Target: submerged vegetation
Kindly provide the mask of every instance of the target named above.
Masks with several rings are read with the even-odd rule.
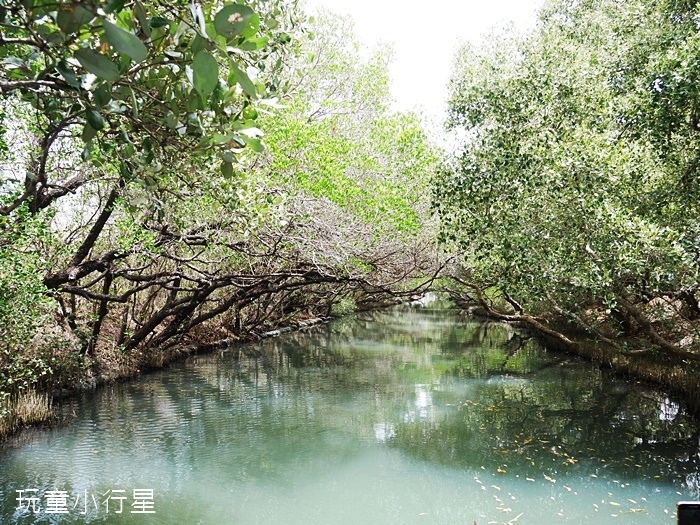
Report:
[[[699,11],[694,2],[647,0],[636,2],[550,0],[541,11],[537,29],[526,35],[496,33],[481,47],[464,46],[455,59],[447,124],[463,139],[456,153],[441,151],[430,141],[421,117],[391,111],[387,49],[366,50],[356,41],[350,20],[327,13],[307,18],[295,1],[183,2],[0,0],[0,160],[0,402],[5,417],[28,392],[48,393],[86,380],[109,379],[167,363],[188,343],[243,339],[260,332],[312,318],[388,305],[431,289],[437,277],[455,301],[499,319],[522,322],[570,348],[607,348],[606,360],[639,374],[641,359],[655,372],[646,376],[689,392],[700,360],[698,178],[700,174]]]

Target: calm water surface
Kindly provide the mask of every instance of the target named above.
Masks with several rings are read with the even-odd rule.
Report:
[[[698,424],[677,404],[657,392],[613,378],[589,364],[547,351],[504,325],[467,320],[450,311],[398,309],[335,322],[306,333],[290,334],[246,348],[259,357],[240,356],[238,349],[194,358],[170,369],[75,400],[64,408],[74,416],[70,425],[50,431],[27,433],[0,451],[0,524],[82,523],[227,525],[242,524],[503,524],[674,524],[677,500],[698,498],[699,477]]]

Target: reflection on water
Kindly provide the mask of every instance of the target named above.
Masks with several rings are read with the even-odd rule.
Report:
[[[676,500],[696,498],[700,489],[698,427],[677,403],[650,389],[618,380],[590,365],[565,356],[546,353],[534,340],[503,325],[466,320],[449,311],[399,309],[338,321],[304,334],[290,334],[254,345],[256,358],[239,357],[237,350],[192,358],[175,367],[67,404],[66,413],[76,413],[73,423],[65,428],[26,435],[0,452],[0,523],[22,524],[65,523],[151,524],[381,524],[596,523],[673,524]],[[136,514],[149,500],[154,514]],[[48,504],[67,511],[63,514],[45,512]],[[43,509],[31,514],[30,498]]]

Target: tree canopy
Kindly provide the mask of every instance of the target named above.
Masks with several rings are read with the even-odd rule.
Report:
[[[420,215],[428,207],[426,175],[436,159],[416,116],[393,114],[389,109],[385,56],[381,50],[365,59],[344,46],[355,40],[347,21],[328,15],[315,20],[306,17],[294,2],[283,0],[221,4],[214,2],[26,2],[0,3],[0,57],[5,65],[0,74],[3,170],[0,185],[0,312],[0,395],[35,385],[54,386],[123,366],[132,369],[161,361],[165,351],[189,342],[234,338],[311,317],[376,305],[423,290],[431,281],[439,264],[422,226],[431,224]],[[356,111],[360,100],[368,110]]]
[[[632,4],[606,0],[571,2],[563,0],[546,3],[535,31],[527,36],[496,35],[482,48],[464,47],[458,55],[451,84],[450,126],[463,129],[462,151],[444,164],[434,182],[434,201],[442,221],[442,238],[464,254],[460,280],[471,296],[506,315],[528,313],[561,315],[612,343],[619,334],[644,333],[652,347],[693,360],[696,355],[686,350],[698,343],[696,321],[698,314],[698,112],[698,12],[695,2],[648,0]],[[672,317],[680,322],[661,329],[652,322]]]

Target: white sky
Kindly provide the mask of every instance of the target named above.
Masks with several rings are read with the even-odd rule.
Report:
[[[395,109],[403,110],[423,108],[429,114],[439,118],[445,108],[450,69],[454,54],[460,42],[470,41],[476,43],[490,29],[511,21],[521,30],[534,26],[537,12],[544,0],[434,0],[429,2],[413,0],[306,0],[308,14],[313,14],[319,5],[333,12],[343,15],[349,15],[354,19],[356,32],[361,42],[369,46],[377,42],[392,44],[395,52],[395,59],[391,69],[392,85],[392,94],[396,100]]]

